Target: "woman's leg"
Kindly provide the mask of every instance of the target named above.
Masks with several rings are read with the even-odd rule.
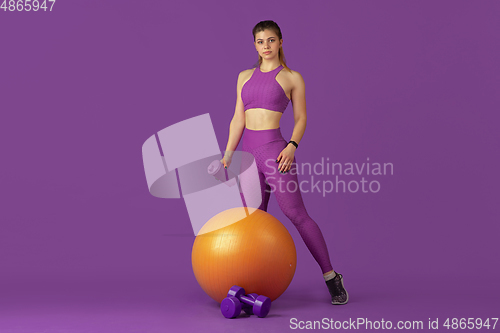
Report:
[[[250,168],[255,159],[252,153],[252,150],[244,146],[244,152],[249,154],[244,154],[243,153],[239,179],[240,178],[241,193],[240,193],[242,200],[244,206],[256,208],[267,212],[269,199],[270,199],[271,189],[266,180],[264,173],[260,171],[256,164],[259,180],[257,182],[253,172],[247,175],[244,171]]]
[[[301,195],[296,172],[296,166],[294,163],[291,170],[284,174],[280,174],[276,160],[279,154],[286,146],[287,142],[283,139],[270,142],[258,148],[254,149],[253,153],[256,158],[259,169],[265,176],[266,181],[270,185],[271,191],[275,194],[279,206],[283,212],[291,221],[295,226],[313,256],[320,266],[323,273],[324,274],[333,270],[330,260],[325,240],[318,226],[312,218],[308,215]]]
[[[296,165],[292,164],[292,169],[285,174],[279,173],[278,166],[276,159],[287,143],[283,138],[279,129],[256,131],[249,131],[249,135],[243,145],[243,149],[251,152],[257,166],[259,174],[259,183],[262,196],[261,209],[266,210],[269,198],[270,190],[275,193],[280,208],[296,227],[311,253],[320,266],[331,297],[331,304],[346,304],[348,300],[348,294],[343,285],[343,276],[332,269],[326,244],[320,229],[307,213],[302,198],[296,172]],[[253,190],[255,194],[260,191]]]
[[[259,176],[261,191],[262,202],[259,208],[260,209],[267,212],[269,199],[270,199],[271,189],[270,185],[267,182],[264,173],[259,171]]]

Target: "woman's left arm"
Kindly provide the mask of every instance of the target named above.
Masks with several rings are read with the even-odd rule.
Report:
[[[294,118],[295,123],[292,135],[291,140],[299,144],[305,131],[307,120],[305,92],[305,83],[300,73],[294,71],[291,76],[292,80],[291,101],[292,101]],[[281,152],[276,160],[280,163],[278,169],[279,167],[280,172],[286,172],[290,170],[294,157],[295,150],[298,149],[292,144],[288,144]]]

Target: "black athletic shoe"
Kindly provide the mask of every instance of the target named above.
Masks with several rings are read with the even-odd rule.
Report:
[[[332,279],[331,279],[325,282],[329,290],[332,299],[331,303],[335,305],[339,305],[346,304],[348,301],[348,294],[344,287],[343,282],[343,278],[342,274],[336,273],[336,276]]]

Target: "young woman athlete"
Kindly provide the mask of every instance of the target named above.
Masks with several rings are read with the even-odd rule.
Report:
[[[240,72],[237,81],[237,98],[235,112],[230,124],[229,136],[225,154],[221,161],[226,168],[230,165],[232,156],[244,132],[242,150],[251,153],[254,157],[259,173],[262,202],[259,209],[266,211],[272,187],[280,208],[296,227],[309,250],[320,266],[330,294],[332,304],[347,304],[348,294],[343,285],[343,276],[333,270],[324,238],[317,224],[308,214],[303,202],[297,178],[295,152],[306,128],[306,118],[305,86],[302,76],[297,72],[289,69],[286,64],[282,47],[282,35],[279,26],[273,21],[260,21],[253,29],[254,44],[259,56],[257,67]],[[288,143],[281,135],[279,121],[290,100],[292,103],[295,123],[291,139]],[[287,186],[289,182],[296,182],[291,186]]]

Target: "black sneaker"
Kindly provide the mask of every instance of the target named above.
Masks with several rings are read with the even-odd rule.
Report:
[[[336,272],[336,276],[332,279],[331,279],[325,282],[329,290],[332,299],[331,303],[335,305],[339,305],[346,304],[348,301],[348,294],[344,287],[343,282],[343,278],[342,274]]]

